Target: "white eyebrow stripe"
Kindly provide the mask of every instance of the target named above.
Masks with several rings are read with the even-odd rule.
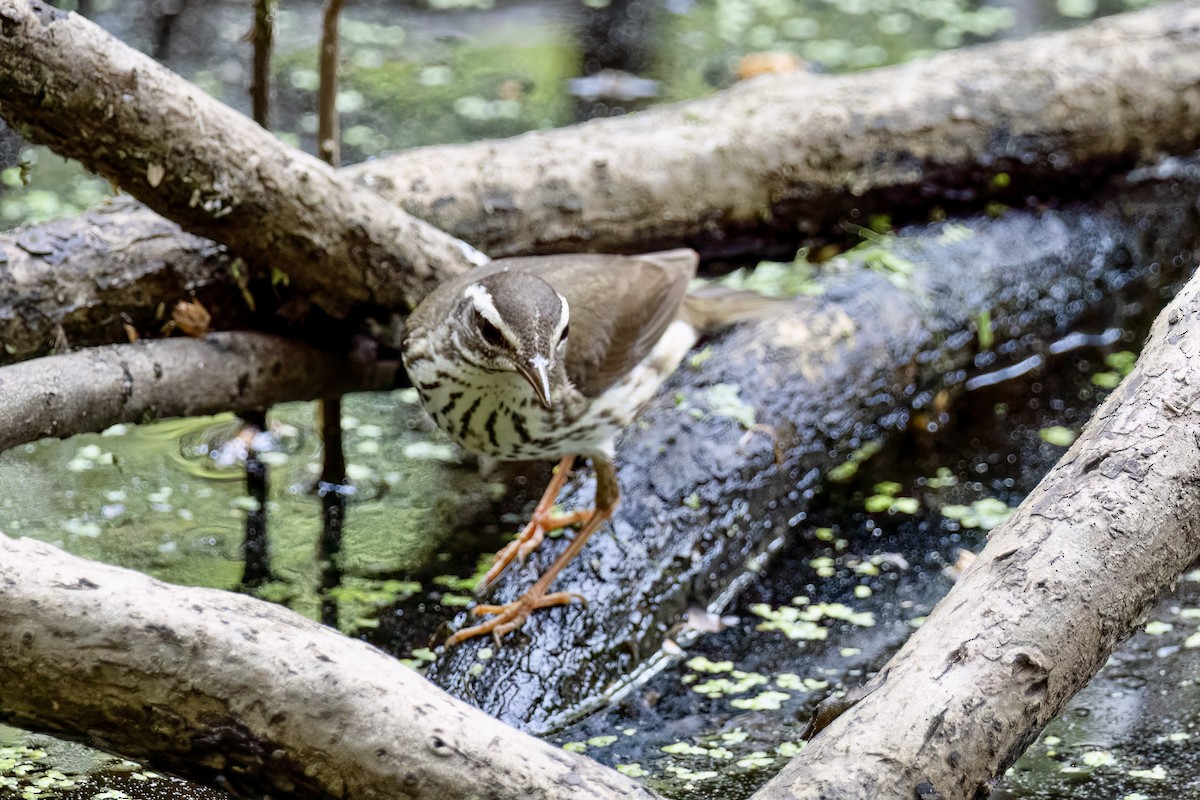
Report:
[[[478,283],[468,284],[463,292],[464,296],[470,299],[476,311],[499,330],[511,342],[515,342],[516,338],[496,307],[492,296],[486,288]]]
[[[554,332],[553,342],[557,343],[560,339],[563,331],[567,326],[569,322],[569,306],[566,298],[559,294],[558,295],[561,305],[561,309],[560,318]]]

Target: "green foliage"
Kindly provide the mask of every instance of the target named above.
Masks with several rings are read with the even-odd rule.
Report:
[[[915,498],[898,495],[903,486],[895,481],[881,481],[874,486],[875,494],[867,497],[864,502],[864,509],[870,513],[915,514],[919,509],[919,501]]]
[[[994,344],[994,333],[992,325],[991,314],[990,310],[984,309],[978,313],[976,320],[978,341],[980,350],[986,351],[991,349]]]
[[[754,291],[770,297],[793,297],[801,295],[816,295],[821,293],[822,287],[817,279],[819,268],[808,260],[808,249],[801,249],[792,262],[761,262],[753,269],[738,269],[721,278],[720,283],[735,289]]]
[[[1053,445],[1065,447],[1069,446],[1074,442],[1077,435],[1074,431],[1063,426],[1056,425],[1039,430],[1039,435],[1042,440]]]
[[[1007,520],[1014,510],[996,498],[984,498],[973,502],[970,506],[956,505],[945,505],[939,511],[944,517],[958,521],[963,528],[976,528],[984,530],[990,530],[998,526]]]
[[[342,114],[344,160],[352,162],[381,152],[418,146],[511,136],[530,130],[563,125],[573,121],[573,101],[564,88],[565,77],[576,72],[577,54],[554,29],[524,31],[519,44],[478,42],[423,42],[400,48],[405,39],[402,29],[392,28],[391,37],[361,37],[362,43],[343,46],[351,55],[340,76],[338,106]],[[306,97],[304,104],[315,110],[316,50],[312,49],[290,53],[277,59],[277,81]],[[308,113],[300,119],[301,133],[310,134],[315,130],[315,115]]]

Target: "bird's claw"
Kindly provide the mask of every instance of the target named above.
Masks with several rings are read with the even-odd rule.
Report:
[[[480,604],[471,609],[471,613],[476,616],[492,614],[492,618],[473,626],[461,629],[450,636],[444,644],[448,648],[473,637],[490,633],[498,646],[502,637],[521,627],[532,612],[540,608],[569,604],[577,600],[586,607],[587,603],[586,599],[578,593],[565,591],[538,595],[531,591],[508,604]]]

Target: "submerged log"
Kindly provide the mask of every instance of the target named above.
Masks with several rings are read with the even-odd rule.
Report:
[[[1070,331],[1119,325],[1099,309],[1117,307],[1129,314],[1159,306],[1200,257],[1200,215],[1191,199],[1200,188],[1200,169],[1195,161],[1170,163],[1134,178],[1102,204],[1036,214],[1022,211],[908,232],[865,252],[861,261],[876,265],[829,278],[822,296],[796,299],[791,312],[716,340],[699,368],[682,368],[617,447],[623,500],[610,528],[601,530],[553,587],[581,592],[590,604],[540,612],[486,661],[474,660],[485,642],[468,642],[442,655],[428,673],[435,682],[514,726],[544,734],[596,705],[656,653],[690,602],[719,608],[744,571],[804,521],[809,497],[831,468],[854,459],[930,405],[937,390],[959,387],[975,362],[998,371],[1034,354],[1029,342],[1051,342]],[[529,569],[506,575],[488,602],[513,600],[565,543],[544,543]],[[568,509],[587,504],[591,488],[579,482],[561,502]],[[988,313],[993,349],[981,349],[976,325]]]

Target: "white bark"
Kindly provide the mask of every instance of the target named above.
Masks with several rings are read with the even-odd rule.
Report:
[[[592,761],[519,733],[442,692],[386,654],[274,604],[223,591],[167,585],[136,572],[74,558],[44,543],[0,537],[0,715],[22,724],[60,729],[98,742],[119,741],[122,752],[192,771],[198,766],[238,772],[239,778],[293,797],[336,797],[348,800],[471,800],[476,799],[609,800],[656,797],[632,780]]]

